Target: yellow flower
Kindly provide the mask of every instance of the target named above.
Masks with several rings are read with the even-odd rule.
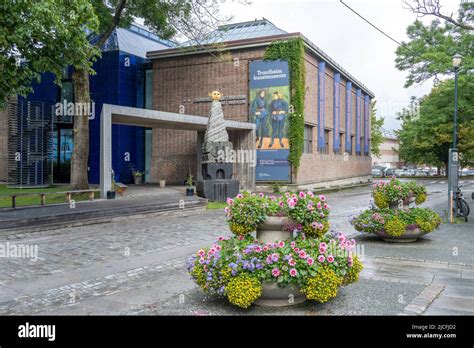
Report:
[[[226,287],[226,292],[229,302],[233,304],[242,308],[247,308],[256,300],[261,296],[262,290],[262,286],[260,281],[255,277],[250,276],[246,273],[243,273],[229,281],[228,285]]]
[[[316,276],[311,278],[307,278],[306,283],[301,289],[308,299],[315,300],[318,302],[322,303],[326,302],[337,295],[338,287],[342,284],[342,280],[331,268],[327,267],[319,267],[318,271]]]

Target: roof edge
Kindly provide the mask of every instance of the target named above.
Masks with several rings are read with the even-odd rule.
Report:
[[[219,50],[224,51],[248,48],[266,46],[270,45],[273,41],[290,39],[295,38],[301,38],[303,41],[307,50],[311,52],[318,58],[324,61],[334,70],[350,81],[362,90],[372,98],[376,95],[368,88],[345,69],[337,63],[323,51],[302,34],[299,32],[293,32],[295,33],[290,33],[263,37],[230,41],[219,43],[208,44],[200,46],[197,45],[193,46],[179,47],[155,51],[148,51],[145,57],[152,60],[177,57],[191,55],[203,54]]]

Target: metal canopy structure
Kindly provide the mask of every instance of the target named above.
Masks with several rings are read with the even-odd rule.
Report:
[[[112,124],[130,125],[142,127],[186,130],[203,131],[206,129],[208,118],[206,117],[167,112],[107,104],[103,104],[101,115],[100,160],[100,186],[103,198],[112,187]],[[255,124],[251,123],[226,120],[226,129],[231,130],[240,130],[255,133]]]

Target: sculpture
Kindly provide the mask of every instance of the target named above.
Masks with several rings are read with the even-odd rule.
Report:
[[[224,116],[220,99],[223,95],[216,90],[208,94],[212,100],[211,108],[202,146],[202,156],[201,167],[203,180],[198,180],[196,188],[198,195],[216,201],[225,201],[227,197],[234,197],[239,191],[239,181],[231,178],[233,177],[233,163],[227,162],[225,154],[232,150],[233,146],[226,130]]]

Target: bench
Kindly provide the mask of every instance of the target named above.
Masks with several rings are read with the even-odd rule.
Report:
[[[123,195],[128,187],[128,186],[122,183],[118,182],[115,183],[116,191],[121,195]]]
[[[40,199],[40,205],[45,207],[46,203],[46,194],[65,194],[67,203],[71,202],[73,194],[89,193],[89,200],[93,202],[95,192],[100,192],[100,189],[89,189],[87,190],[73,190],[61,192],[50,192],[46,193],[46,192],[23,193],[5,194],[0,196],[4,196],[11,197],[11,207],[16,209],[17,203],[16,201],[17,197],[26,196],[33,196],[38,195]]]

